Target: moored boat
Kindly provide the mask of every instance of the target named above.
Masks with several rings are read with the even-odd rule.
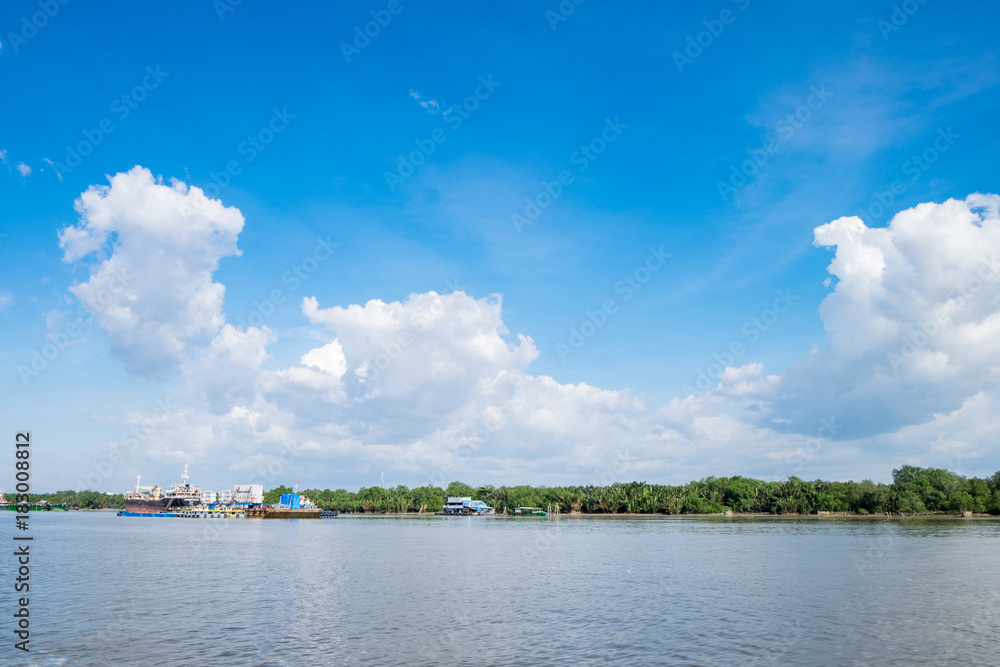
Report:
[[[46,501],[40,501],[33,503],[23,503],[19,504],[7,501],[4,492],[0,488],[0,510],[19,511],[40,511],[63,510],[67,508],[62,504],[56,504]]]
[[[282,519],[316,519],[320,518],[322,510],[307,498],[298,494],[281,494],[278,504],[262,505],[247,510],[247,518]]]
[[[201,502],[201,488],[191,486],[188,482],[188,466],[185,465],[181,484],[174,484],[165,492],[158,486],[140,486],[141,475],[137,476],[137,482],[132,492],[124,494],[125,506],[126,511],[136,514],[149,514],[167,511],[176,511],[190,506],[197,505]],[[143,493],[144,489],[150,493]]]

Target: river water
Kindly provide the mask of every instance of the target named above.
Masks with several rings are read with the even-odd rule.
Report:
[[[260,666],[359,665],[573,665],[896,664],[998,664],[1000,660],[1000,521],[957,521],[725,520],[609,517],[605,518],[342,517],[317,521],[139,519],[94,512],[50,513],[31,516],[31,654],[13,651],[12,558],[4,556],[2,663],[38,665],[247,665]]]

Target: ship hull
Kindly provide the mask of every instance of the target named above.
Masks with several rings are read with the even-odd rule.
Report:
[[[314,510],[306,509],[271,509],[264,514],[263,519],[319,519],[321,512],[319,509]]]
[[[31,504],[28,508],[31,512],[57,510],[66,510],[65,505],[47,504],[48,505]],[[0,510],[7,510],[20,512],[25,509],[25,505],[9,504],[7,505],[0,505]]]
[[[175,509],[180,509],[186,506],[184,501],[177,498],[165,498],[158,500],[125,500],[125,510],[133,514],[154,514],[164,510]]]
[[[280,519],[319,519],[322,510],[318,509],[278,509],[266,506],[262,506],[247,511],[247,518]]]

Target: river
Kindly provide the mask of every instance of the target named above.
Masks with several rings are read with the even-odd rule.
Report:
[[[2,663],[34,665],[251,665],[261,667],[324,665],[619,665],[847,664],[997,664],[1000,645],[1000,522],[949,520],[868,521],[635,518],[340,517],[330,520],[296,521],[151,519],[118,517],[110,512],[51,512],[31,515],[30,655],[12,650],[12,557],[5,558]]]

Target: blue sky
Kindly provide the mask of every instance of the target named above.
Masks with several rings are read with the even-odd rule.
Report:
[[[446,477],[477,483],[587,483],[602,476],[675,483],[712,474],[887,479],[892,467],[911,462],[985,475],[999,468],[989,338],[996,286],[990,277],[959,306],[947,292],[966,282],[994,240],[988,212],[971,232],[963,216],[989,205],[928,209],[887,240],[878,234],[900,210],[998,191],[995,135],[999,66],[992,31],[998,11],[991,3],[771,5],[746,0],[666,7],[659,3],[412,3],[301,4],[281,10],[251,2],[184,7],[148,3],[116,8],[14,2],[0,9],[0,62],[10,103],[3,108],[0,318],[5,424],[32,430],[40,444],[35,476],[43,488],[92,486],[117,491],[138,474],[165,483],[189,462],[197,482],[221,488],[248,479],[350,488],[386,480],[413,485]],[[138,224],[174,179],[240,213],[242,226],[223,233],[206,221],[205,234],[161,248],[165,235],[193,222],[164,208],[154,224]],[[958,314],[920,350],[928,359],[898,369],[888,357],[896,340],[949,302]],[[435,322],[361,390],[358,375],[428,308]],[[212,345],[229,324],[261,333],[254,354],[216,366]],[[125,431],[166,400],[176,406],[139,445],[110,461]],[[97,298],[106,262],[137,272],[108,311],[80,294]],[[37,375],[19,370],[73,322],[80,328]],[[830,245],[815,244],[819,226],[859,214],[870,242],[851,245],[858,232],[829,228]],[[877,290],[855,269],[875,246],[887,257]],[[76,204],[84,192],[128,172],[103,207]],[[296,282],[294,270],[316,258],[317,238],[337,246]],[[73,253],[64,231],[73,226],[99,239]],[[215,285],[225,294],[196,312],[179,312]],[[815,444],[821,414],[845,424]],[[494,412],[499,425],[485,436],[469,435]],[[180,265],[170,280],[142,273]],[[770,312],[780,292],[791,296],[783,313]],[[721,385],[714,354],[733,369]],[[99,208],[116,221],[97,234]],[[275,464],[282,443],[293,443],[289,460]],[[836,252],[847,269],[827,272]],[[315,297],[314,318],[303,312],[306,297]]]

